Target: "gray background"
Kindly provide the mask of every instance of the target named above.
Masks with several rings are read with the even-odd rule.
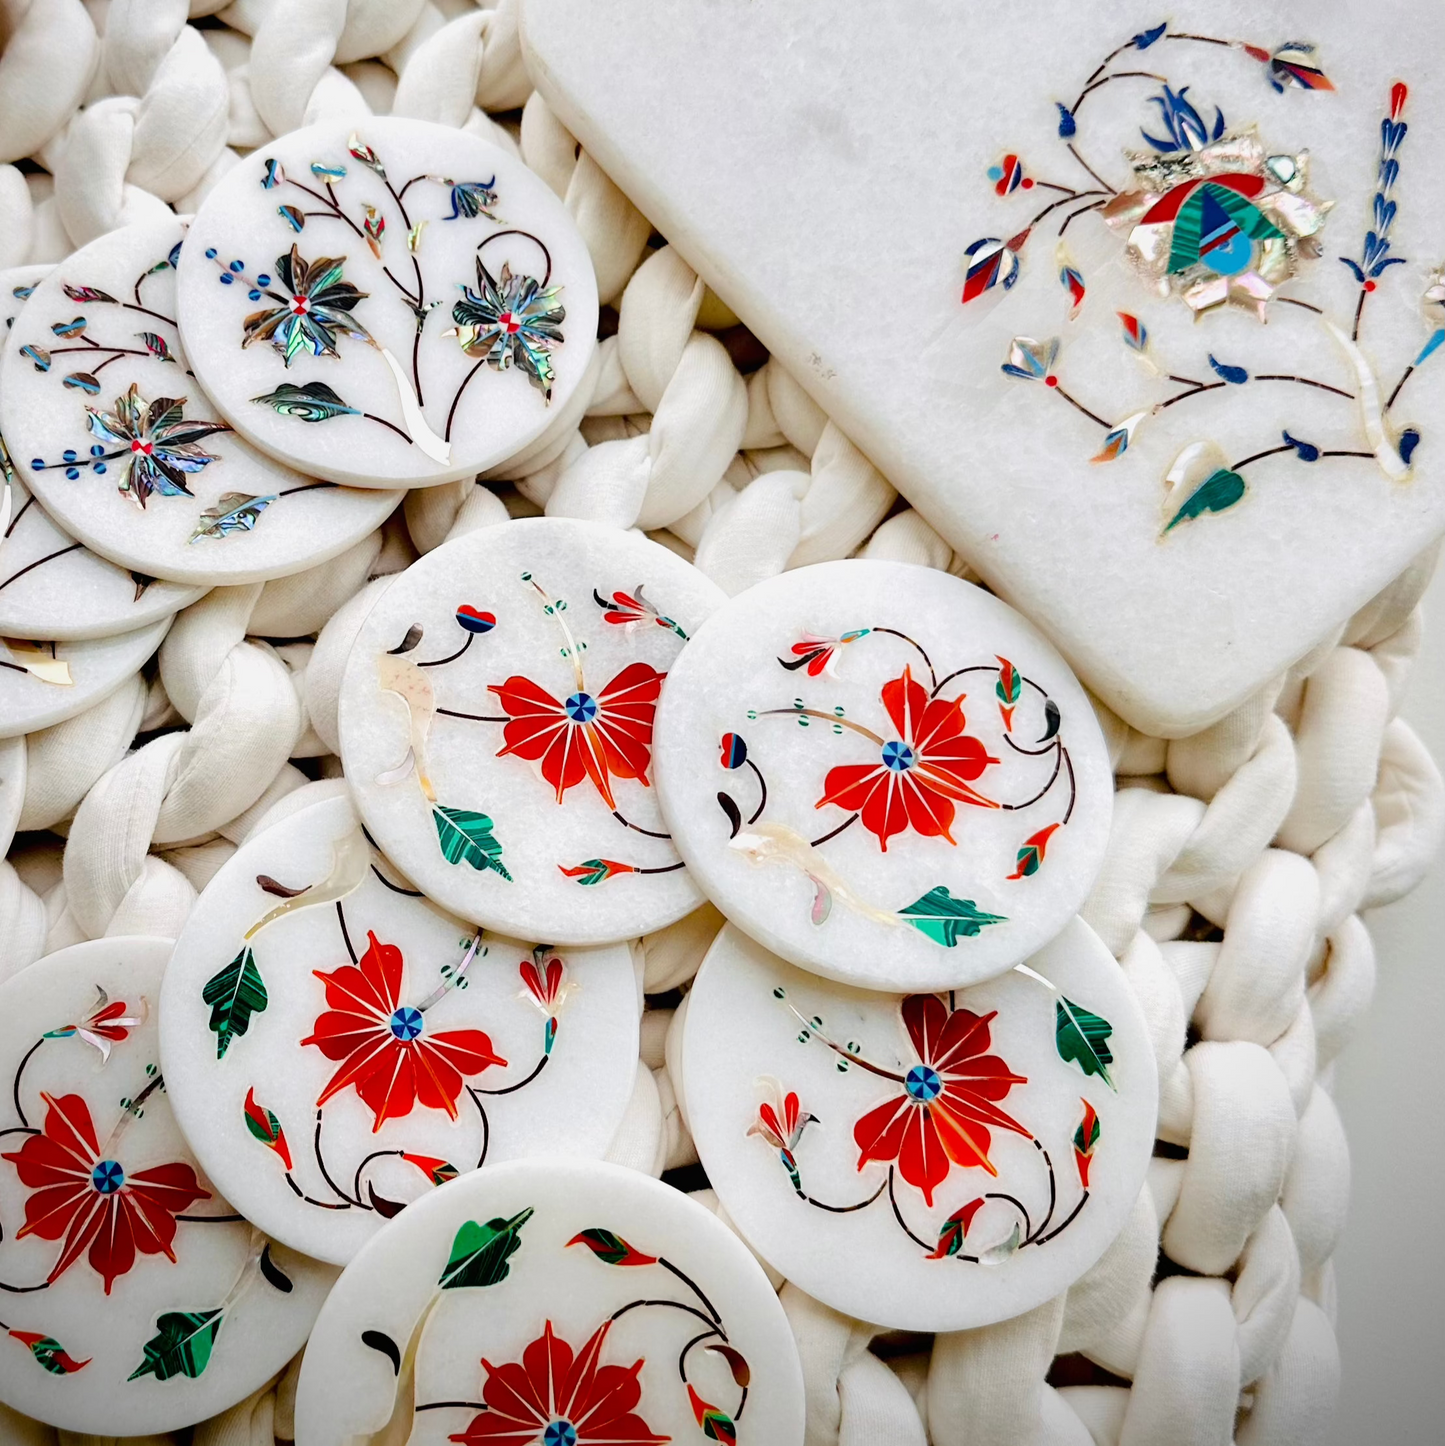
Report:
[[[1343,1382],[1331,1446],[1353,1446],[1369,1440],[1387,1446],[1436,1446],[1445,1441],[1445,1249],[1441,1246],[1440,1206],[1445,1194],[1445,1159],[1440,1148],[1445,1109],[1442,1024],[1445,1019],[1445,974],[1441,968],[1445,923],[1445,860],[1438,858],[1416,892],[1366,918],[1377,948],[1378,978],[1374,1004],[1337,1065],[1335,1095],[1349,1140],[1353,1178],[1349,1221],[1336,1255]],[[1426,639],[1402,711],[1439,763],[1445,759],[1445,575],[1439,571],[1426,598]]]

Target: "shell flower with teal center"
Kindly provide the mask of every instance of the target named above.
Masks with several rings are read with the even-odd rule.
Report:
[[[499,372],[516,365],[549,402],[554,376],[550,351],[564,340],[560,327],[567,313],[559,301],[561,286],[543,286],[534,276],[513,273],[506,263],[495,279],[478,257],[477,268],[479,295],[463,284],[464,299],[455,303],[451,314],[457,325],[442,334],[456,338],[466,355],[484,360]]]
[[[370,334],[349,315],[358,302],[369,296],[342,278],[345,258],[320,257],[310,263],[301,257],[295,244],[287,255],[276,258],[276,273],[287,295],[266,287],[263,294],[277,304],[245,317],[243,347],[258,341],[269,341],[288,366],[298,354],[338,357],[336,342],[338,334],[376,346]]]
[[[193,496],[186,484],[186,475],[200,472],[205,466],[220,459],[196,444],[212,434],[231,430],[226,424],[185,420],[183,412],[187,399],[160,398],[147,403],[133,383],[126,394],[116,399],[114,412],[87,407],[89,429],[97,438],[118,448],[106,456],[124,458],[119,472],[118,491],[143,509],[153,491],[166,496]]]
[[[1135,184],[1109,200],[1101,212],[1110,227],[1126,236],[1126,256],[1145,285],[1162,298],[1178,294],[1197,315],[1223,305],[1236,305],[1264,320],[1268,302],[1280,286],[1297,275],[1302,262],[1319,258],[1319,236],[1332,202],[1318,200],[1307,192],[1308,154],[1269,154],[1253,127],[1222,135],[1216,125],[1207,141],[1192,118],[1176,107],[1167,142],[1145,135],[1160,153],[1132,153]]]

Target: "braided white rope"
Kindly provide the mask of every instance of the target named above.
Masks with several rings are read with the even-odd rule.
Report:
[[[101,37],[80,0],[0,0],[10,39],[0,61],[0,161],[36,155],[55,179],[0,164],[0,263],[51,259],[127,220],[194,206],[241,150],[311,120],[389,111],[463,127],[511,146],[514,137],[486,114],[522,108],[521,154],[564,201],[583,234],[616,325],[574,407],[529,454],[504,468],[518,492],[463,482],[410,494],[404,520],[324,567],[262,587],[216,590],[177,619],[151,684],[136,679],[82,717],[30,736],[22,829],[68,832],[66,850],[32,844],[0,865],[0,977],[71,940],[133,930],[171,933],[238,840],[343,784],[306,782],[289,758],[317,758],[336,776],[335,694],[346,653],[370,605],[416,551],[538,509],[644,529],[689,556],[730,594],[791,566],[861,553],[972,574],[914,511],[893,509],[893,490],[774,361],[742,376],[718,335],[735,321],[668,245],[649,250],[650,226],[530,89],[521,62],[513,0],[476,10],[462,0],[235,0],[111,0]],[[1338,1381],[1329,1259],[1343,1222],[1349,1156],[1328,1088],[1328,1068],[1370,1000],[1375,958],[1359,911],[1413,888],[1445,827],[1445,796],[1435,764],[1395,712],[1420,638],[1415,606],[1435,560],[1423,558],[1283,680],[1201,735],[1167,742],[1141,736],[1105,714],[1121,785],[1107,864],[1085,909],[1142,1002],[1160,1069],[1160,1157],[1128,1223],[1102,1260],[1062,1297],[997,1327],[875,1347],[877,1330],[833,1313],[769,1271],[795,1329],[808,1387],[808,1443],[872,1443],[1302,1442],[1320,1440]],[[683,1004],[644,1011],[636,1090],[609,1157],[654,1174],[696,1161],[676,1088]],[[710,906],[635,945],[640,998],[685,988],[722,921]],[[261,1446],[291,1437],[295,1371],[194,1432],[198,1446]],[[6,1441],[91,1445],[0,1411]],[[1105,1384],[1044,1384],[1056,1356],[1087,1358]],[[128,752],[136,730],[190,724]],[[220,11],[230,30],[194,30],[186,20]],[[726,1220],[710,1190],[694,1196]]]

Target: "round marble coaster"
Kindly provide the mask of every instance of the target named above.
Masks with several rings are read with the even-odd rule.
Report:
[[[0,1055],[4,1124],[0,1134],[0,1276],[5,1294],[0,1297],[0,1401],[27,1415],[65,1428],[109,1437],[175,1430],[220,1412],[258,1388],[300,1348],[336,1272],[268,1241],[238,1216],[195,1164],[173,1119],[157,1063],[156,1003],[172,941],[136,936],[83,942],[37,962],[0,986]]]
[[[337,1282],[307,1347],[297,1399],[297,1440],[309,1446],[342,1446],[389,1425],[385,1440],[421,1445],[498,1443],[508,1446],[631,1446],[707,1440],[750,1446],[801,1446],[804,1427],[802,1378],[791,1328],[763,1272],[738,1239],[706,1209],[644,1174],[604,1163],[517,1162],[468,1177],[418,1203],[365,1247]]]
[[[39,730],[78,714],[110,694],[151,657],[170,628],[170,616],[126,633],[78,642],[37,641],[12,637],[0,637],[0,737],[11,737]]]
[[[245,1215],[275,1238],[309,1255],[343,1264],[402,1208],[463,1171],[533,1154],[600,1157],[610,1144],[632,1095],[638,1047],[638,988],[626,946],[565,953],[472,930],[415,893],[367,843],[347,798],[318,803],[268,829],[237,852],[208,885],[186,923],[167,971],[162,1006],[162,1058],[177,1119],[209,1175]]]
[[[337,488],[294,473],[247,445],[222,421],[192,372],[174,321],[182,224],[178,221],[129,227],[104,235],[60,262],[37,286],[10,330],[0,381],[0,424],[17,471],[65,531],[124,568],[186,584],[237,584],[286,575],[334,557],[381,524],[400,495]]]
[[[1083,900],[1107,846],[1113,778],[1093,710],[1061,657],[1026,620],[986,592],[935,569],[854,559],[786,572],[737,596],[710,618],[671,672],[658,710],[655,763],[659,798],[679,851],[705,891],[726,915],[780,955],[828,977],[881,989],[943,988],[986,978],[1025,958],[1061,929]]]
[[[113,635],[173,614],[202,595],[203,589],[163,581],[110,564],[60,529],[31,495],[0,439],[0,471],[10,494],[8,517],[0,504],[0,635],[37,635],[74,640]],[[0,270],[0,314],[7,334],[26,299],[53,268],[45,264]]]
[[[649,779],[653,713],[663,679],[695,629],[725,599],[714,583],[670,551],[635,534],[587,522],[541,518],[509,522],[448,543],[415,562],[373,608],[349,656],[340,694],[339,723],[345,773],[363,818],[382,848],[428,895],[467,919],[512,935],[576,944],[612,942],[655,930],[689,913],[702,899],[670,843]]]
[[[595,347],[597,297],[590,257],[563,205],[540,178],[499,147],[452,128],[411,120],[373,119],[317,125],[279,138],[244,158],[211,192],[195,218],[180,268],[180,323],[197,374],[227,420],[264,450],[316,475],[364,486],[427,485],[476,474],[517,455],[546,430],[585,374]]]
[[[1136,1200],[1152,1152],[1157,1098],[1155,1060],[1141,1012],[1111,955],[1077,918],[1028,965],[964,990],[899,997],[841,987],[790,967],[730,925],[710,950],[689,997],[682,1050],[688,1122],[708,1176],[730,1216],[761,1256],[806,1292],[848,1315],[898,1329],[948,1331],[981,1326],[1023,1313],[1070,1286],[1111,1244]]]

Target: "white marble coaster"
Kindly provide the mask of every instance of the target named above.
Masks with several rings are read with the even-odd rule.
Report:
[[[335,556],[381,524],[400,494],[336,488],[281,467],[234,435],[202,391],[175,327],[176,264],[184,230],[178,221],[129,227],[104,235],[57,264],[36,286],[10,330],[0,374],[0,424],[16,471],[66,532],[125,569],[190,584],[238,584],[289,574]]]
[[[1024,618],[981,589],[932,568],[852,559],[789,571],[737,596],[709,618],[670,673],[658,712],[654,756],[659,799],[677,847],[700,886],[728,917],[782,957],[836,980],[885,989],[945,988],[986,978],[1026,958],[1064,927],[1087,894],[1108,842],[1113,778],[1093,710],[1058,653]]]
[[[1154,1057],[1142,1013],[1113,958],[1089,928],[1077,919],[1028,965],[963,991],[898,997],[843,988],[794,969],[729,925],[712,947],[690,993],[683,1045],[684,1095],[690,1127],[708,1176],[731,1219],[763,1258],[803,1290],[843,1313],[897,1329],[948,1331],[977,1327],[1021,1314],[1068,1288],[1112,1243],[1135,1202],[1153,1149],[1157,1092]]]
[[[1445,212],[1445,91],[1433,82],[1437,11],[1398,0],[1375,7],[1226,0],[1168,22],[1153,0],[1090,8],[1063,0],[989,10],[986,31],[971,6],[824,9],[803,0],[737,7],[682,0],[658,27],[654,7],[631,0],[532,0],[522,8],[530,75],[569,130],[867,455],[997,590],[1046,629],[1091,689],[1141,730],[1181,735],[1211,722],[1289,666],[1379,590],[1445,528],[1445,362],[1440,239]],[[859,98],[887,97],[886,125]],[[750,96],[746,126],[735,123],[738,94]]]
[[[461,916],[515,937],[573,944],[611,943],[658,929],[690,912],[702,900],[668,837],[650,780],[654,709],[664,678],[689,637],[725,597],[709,579],[670,551],[634,533],[582,521],[542,518],[510,522],[444,544],[411,566],[369,614],[349,657],[340,693],[339,721],[344,767],[359,811],[380,846],[428,895]]]
[[[563,205],[539,177],[498,146],[452,128],[400,118],[320,124],[279,138],[245,157],[212,191],[195,217],[180,269],[181,324],[198,375],[226,418],[259,447],[309,473],[363,486],[428,485],[482,472],[526,449],[565,408],[594,355],[598,307],[590,256]]]
[[[0,471],[10,494],[8,517],[0,506],[0,635],[40,634],[73,640],[106,636],[132,629],[172,614],[201,596],[203,588],[162,581],[108,562],[61,530],[25,486],[23,470],[14,468],[0,438]],[[44,264],[0,270],[0,312],[7,336],[21,307],[52,267]]]
[[[246,844],[207,885],[177,943],[162,998],[162,1060],[176,1117],[209,1175],[249,1220],[298,1251],[342,1265],[403,1207],[466,1170],[530,1155],[601,1157],[625,1113],[636,1075],[638,1002],[630,951],[625,946],[563,953],[475,931],[422,898],[366,842],[349,800],[340,797],[305,809]]]
[[[169,615],[146,626],[124,633],[78,642],[54,641],[0,636],[0,738],[16,736],[45,728],[78,714],[110,694],[143,665],[158,648],[172,621]]]
[[[607,1163],[516,1162],[462,1179],[420,1202],[368,1244],[337,1282],[307,1347],[297,1399],[297,1440],[307,1446],[344,1446],[386,1427],[385,1440],[430,1446],[452,1441],[468,1446],[634,1446],[707,1440],[744,1446],[802,1446],[804,1425],[803,1382],[791,1329],[766,1277],[741,1242],[708,1210],[648,1176]]]
[[[301,1347],[336,1272],[277,1245],[241,1219],[195,1163],[172,1117],[158,1065],[156,1007],[171,940],[133,936],[84,942],[40,960],[0,986],[0,1062],[4,1123],[0,1136],[0,1276],[5,1290],[0,1307],[0,1399],[17,1411],[64,1428],[111,1437],[175,1430],[225,1410],[258,1388]]]
[[[27,774],[27,760],[26,741],[22,735],[0,741],[0,854],[8,854],[23,808]]]

